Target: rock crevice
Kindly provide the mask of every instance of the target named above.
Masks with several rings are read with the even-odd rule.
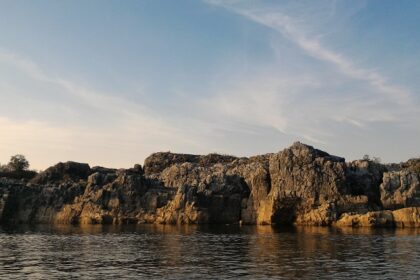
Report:
[[[358,160],[351,162],[304,144],[297,142],[290,147],[279,152],[247,158],[213,154],[203,156],[163,152],[153,154],[146,159],[144,166],[137,165],[133,168],[116,170],[100,167],[91,167],[87,164],[71,162],[61,163],[49,168],[29,181],[5,178],[0,178],[0,223],[74,223],[91,224],[156,223],[179,224],[217,223],[270,224],[293,224],[328,226],[419,226],[420,192],[418,160],[413,159],[401,164],[385,165],[368,160]]]

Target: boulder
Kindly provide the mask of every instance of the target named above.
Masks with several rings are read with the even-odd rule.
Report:
[[[420,227],[420,207],[407,207],[409,208],[404,208],[392,211],[395,226],[400,227]]]
[[[393,216],[392,211],[386,210],[384,211],[379,211],[369,212],[365,214],[358,214],[344,213],[335,224],[338,227],[394,227],[394,220]]]
[[[369,212],[365,214],[355,214],[347,213],[343,214],[340,218],[335,224],[335,226],[340,227],[402,227],[420,227],[420,207],[409,207],[392,211],[390,210],[383,210],[379,211]]]

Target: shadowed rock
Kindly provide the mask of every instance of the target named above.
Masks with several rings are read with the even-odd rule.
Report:
[[[359,160],[347,163],[341,158],[316,149],[311,146],[296,142],[290,147],[279,152],[247,158],[213,154],[203,156],[165,152],[153,154],[146,159],[144,167],[137,165],[128,169],[111,169],[72,162],[60,163],[47,169],[28,182],[4,178],[0,180],[0,221],[4,223],[115,223],[164,223],[175,224],[210,223],[285,224],[355,226],[418,226],[416,207],[420,207],[419,192],[419,176],[416,170],[419,161],[413,159],[403,164],[383,165],[367,160]],[[399,212],[385,210],[391,209]]]
[[[90,173],[90,168],[88,164],[69,161],[70,162],[61,163],[61,162],[54,166],[50,167],[36,176],[36,177],[31,180],[32,183],[37,184],[42,184],[51,183],[69,180],[72,181],[76,181],[81,179],[86,180]]]

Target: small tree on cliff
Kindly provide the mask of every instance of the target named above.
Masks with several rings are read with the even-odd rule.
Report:
[[[365,160],[370,161],[370,156],[367,154],[365,154],[362,159]]]
[[[375,157],[375,156],[371,158],[368,154],[366,154],[363,156],[363,160],[371,161],[376,163],[379,164],[381,163],[381,158],[379,157]]]
[[[8,168],[12,171],[17,172],[21,172],[27,170],[29,167],[29,163],[26,159],[24,155],[18,154],[13,156],[12,156],[8,164]]]

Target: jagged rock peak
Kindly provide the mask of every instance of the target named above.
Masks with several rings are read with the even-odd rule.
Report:
[[[332,155],[324,151],[316,149],[312,146],[296,141],[298,142],[295,142],[289,147],[280,152],[281,153],[288,153],[292,155],[297,158],[306,158],[312,160],[316,158],[324,158],[327,160],[338,162],[345,162],[345,159],[341,157]]]
[[[72,162],[59,163],[39,174],[30,182],[18,179],[0,178],[0,223],[189,223],[222,223],[273,224],[292,223],[309,225],[372,226],[419,226],[420,188],[419,159],[413,159],[401,164],[385,165],[369,160],[359,160],[347,163],[340,157],[334,156],[305,144],[298,142],[279,152],[244,158],[215,154],[203,155],[177,154],[168,152],[154,153],[146,159],[144,169],[140,164],[128,169],[113,169],[101,167],[91,167],[87,164]]]
[[[227,155],[222,155],[213,153],[205,155],[182,154],[167,152],[157,152],[159,153],[154,153],[145,159],[144,168],[145,174],[148,175],[159,173],[165,169],[175,164],[190,163],[194,163],[204,167],[209,167],[215,164],[228,164],[240,159],[249,159],[245,157],[239,158],[235,156]],[[305,158],[309,160],[313,160],[316,158],[324,158],[327,160],[338,162],[345,162],[344,158],[328,154],[329,153],[316,149],[309,145],[300,142],[296,142],[289,147],[279,152],[280,153],[288,153],[297,158]],[[270,156],[275,154],[267,154],[265,155],[258,155],[248,158],[254,161],[267,162]]]

